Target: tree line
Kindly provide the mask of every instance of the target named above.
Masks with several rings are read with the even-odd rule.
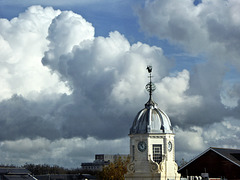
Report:
[[[124,175],[127,171],[127,164],[129,163],[130,159],[129,157],[125,159],[119,157],[114,160],[114,162],[110,162],[109,165],[103,167],[102,171],[96,171],[84,170],[80,168],[70,169],[62,167],[55,165],[51,166],[46,164],[37,164],[39,165],[31,164],[26,164],[22,166],[6,165],[0,165],[0,168],[24,168],[28,170],[33,174],[31,175],[37,175],[56,174],[90,174],[95,176],[99,179],[110,180],[124,180]]]
[[[75,174],[90,173],[89,171],[83,170],[80,168],[76,168],[70,169],[66,168],[56,165],[51,166],[46,164],[28,164],[28,163],[22,166],[8,165],[0,165],[0,168],[24,168],[28,170],[34,175],[38,175],[53,174]]]

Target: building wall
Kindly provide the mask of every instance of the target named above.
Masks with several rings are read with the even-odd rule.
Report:
[[[179,171],[182,175],[183,177],[192,176],[200,176],[202,172],[203,173],[207,173],[209,174],[209,178],[227,178],[228,180],[239,179],[240,179],[240,167],[236,165],[232,162],[221,156],[215,152],[211,150],[210,150],[194,161]]]
[[[130,155],[118,154],[96,154],[95,156],[95,160],[92,162],[87,163],[83,163],[81,164],[82,168],[82,169],[86,170],[97,171],[101,171],[106,164],[107,166],[110,162],[114,162],[114,160],[120,157],[123,158],[123,159],[128,157]]]
[[[128,166],[128,172],[125,176],[125,180],[140,179],[167,179],[180,179],[180,174],[177,173],[177,166],[175,162],[174,143],[174,134],[155,133],[157,134],[140,134],[130,135],[130,153],[131,161]],[[161,145],[162,156],[162,160],[158,163],[154,162],[153,153],[153,145]],[[138,150],[138,143],[142,141],[146,142],[147,146],[146,150],[142,152]],[[168,142],[172,142],[172,147],[171,151],[168,150]]]

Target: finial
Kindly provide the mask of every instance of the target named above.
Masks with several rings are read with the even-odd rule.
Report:
[[[151,78],[154,76],[151,75],[152,71],[152,66],[148,65],[150,66],[147,66],[147,68],[149,75],[148,77],[150,78],[150,82],[147,84],[145,88],[146,88],[146,89],[149,93],[149,102],[152,101],[152,92],[156,89],[156,85],[155,87],[154,83],[152,83]]]
[[[147,66],[147,69],[150,74],[152,71],[152,66]]]

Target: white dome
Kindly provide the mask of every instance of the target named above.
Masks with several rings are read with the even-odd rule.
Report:
[[[156,103],[150,98],[148,102],[145,104],[145,108],[138,112],[137,116],[136,116],[132,126],[130,130],[130,134],[136,134],[155,133],[173,133],[173,128],[172,128],[170,120],[166,113],[161,110],[158,108]]]

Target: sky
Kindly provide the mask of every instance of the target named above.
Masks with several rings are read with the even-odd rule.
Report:
[[[99,153],[112,154],[129,154],[129,139],[128,134],[134,118],[148,100],[148,92],[144,89],[149,80],[146,68],[149,64],[153,66],[153,82],[157,85],[152,97],[159,107],[167,113],[171,120],[175,134],[175,142],[176,158],[178,162],[182,159],[190,160],[209,147],[234,148],[240,148],[240,30],[240,0],[184,0],[180,1],[172,0],[133,0],[129,1],[111,0],[71,0],[67,1],[59,0],[46,1],[42,0],[0,0],[0,152],[0,164],[23,165],[27,163],[57,165],[69,168],[79,168],[82,162],[90,162],[94,160],[94,155]]]

